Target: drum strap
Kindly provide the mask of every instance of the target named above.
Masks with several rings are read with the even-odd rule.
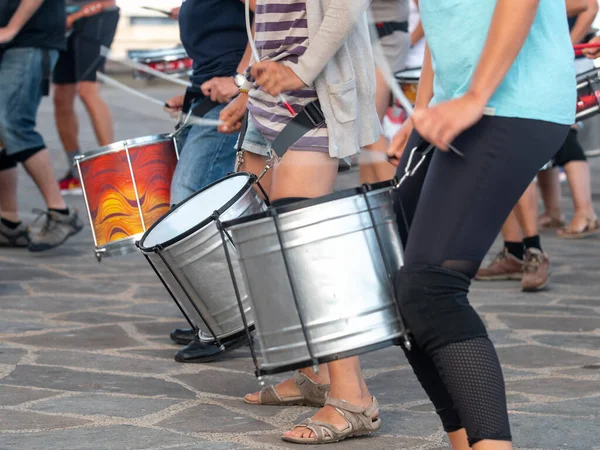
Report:
[[[191,109],[194,116],[202,118],[210,111],[220,104],[213,101],[209,98],[204,96],[204,95],[201,91],[197,91],[193,89],[187,89],[184,98],[182,109],[182,114],[187,114]]]
[[[52,66],[50,57],[50,53],[48,49],[42,49],[42,86],[41,88],[42,96],[48,96],[50,92],[50,82],[52,74]]]
[[[326,122],[318,100],[316,100],[306,105],[303,110],[294,117],[284,128],[279,134],[272,144],[272,148],[280,159],[282,158],[289,148],[293,146],[300,138],[310,131],[321,126]]]
[[[396,31],[401,31],[407,33],[409,29],[409,24],[407,20],[403,22],[379,22],[375,24],[377,28],[378,34],[380,39],[392,34]]]

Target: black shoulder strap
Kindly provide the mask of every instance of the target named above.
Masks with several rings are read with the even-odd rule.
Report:
[[[318,100],[316,100],[306,105],[305,108],[292,119],[279,134],[272,144],[272,148],[280,159],[287,151],[291,147],[303,136],[310,131],[321,126],[326,122]]]

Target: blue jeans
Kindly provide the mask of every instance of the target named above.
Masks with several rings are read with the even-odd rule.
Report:
[[[171,185],[171,204],[179,203],[211,183],[224,177],[234,170],[236,154],[236,145],[238,134],[222,134],[212,127],[206,127],[193,125],[183,132],[179,139],[180,156]],[[214,108],[204,116],[208,119],[218,119],[221,110],[227,105],[224,104]]]
[[[38,108],[42,98],[43,56],[43,50],[38,48],[17,48],[6,49],[2,56],[0,64],[0,139],[5,149],[7,155],[12,156],[24,151],[42,149],[45,145],[43,138],[36,130],[36,119]],[[51,67],[55,64],[58,57],[58,50],[49,50]]]

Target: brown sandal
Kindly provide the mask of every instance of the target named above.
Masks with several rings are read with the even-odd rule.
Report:
[[[562,219],[554,217],[547,215],[549,216],[544,216],[540,217],[539,222],[538,222],[541,229],[549,230],[552,229],[560,229],[566,226],[565,222]]]
[[[325,385],[317,383],[309,377],[298,371],[294,373],[294,379],[301,395],[293,397],[283,397],[279,395],[274,386],[271,385],[264,388],[259,392],[259,397],[258,402],[252,402],[244,398],[245,403],[256,405],[285,406],[302,406],[321,407],[325,404],[327,393],[330,388],[329,384]]]
[[[314,421],[310,418],[303,421],[293,428],[306,428],[312,431],[315,437],[309,438],[301,438],[282,436],[283,440],[288,442],[302,444],[326,444],[338,442],[348,438],[366,435],[379,430],[381,426],[381,421],[379,417],[373,419],[373,413],[380,407],[374,396],[371,405],[365,408],[364,407],[351,404],[343,400],[327,397],[325,405],[333,406],[336,410],[348,423],[348,427],[343,430],[338,430],[334,425],[319,421]]]
[[[579,239],[595,235],[600,234],[600,221],[597,219],[588,219],[585,227],[580,231],[567,227],[557,230],[557,236],[562,239],[572,240]]]

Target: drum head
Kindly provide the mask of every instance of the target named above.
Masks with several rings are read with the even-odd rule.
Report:
[[[140,241],[140,248],[145,249],[151,249],[160,245],[165,247],[183,239],[197,230],[202,228],[212,221],[212,216],[215,211],[224,212],[249,188],[252,182],[251,174],[239,173],[224,178],[206,187],[172,209],[149,229]]]
[[[418,82],[421,76],[421,69],[419,68],[417,69],[410,69],[398,72],[395,75],[396,79],[400,81],[407,82]]]

